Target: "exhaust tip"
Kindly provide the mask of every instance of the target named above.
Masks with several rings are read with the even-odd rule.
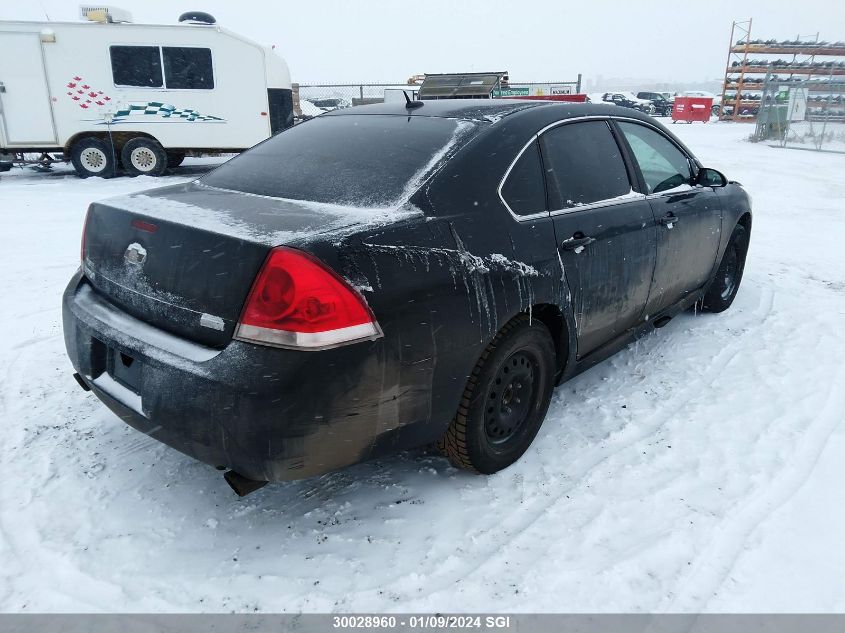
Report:
[[[254,480],[243,476],[232,470],[228,470],[224,475],[224,479],[232,489],[239,497],[243,497],[267,485],[267,481]]]

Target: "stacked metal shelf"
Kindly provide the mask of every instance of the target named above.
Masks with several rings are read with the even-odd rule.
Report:
[[[751,20],[732,23],[731,38],[723,86],[721,120],[755,122],[762,106],[778,98],[784,86],[799,85],[807,91],[807,120],[822,117],[829,121],[845,120],[845,41],[828,42],[815,39],[811,41],[800,38],[786,41],[751,39]]]

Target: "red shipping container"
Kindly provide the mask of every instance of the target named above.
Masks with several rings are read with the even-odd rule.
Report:
[[[672,113],[673,124],[678,121],[685,121],[689,123],[696,121],[708,122],[710,118],[713,101],[713,97],[683,97],[679,96],[675,98]]]

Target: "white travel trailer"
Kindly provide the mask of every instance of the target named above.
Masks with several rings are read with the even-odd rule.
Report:
[[[290,75],[286,62],[272,50],[216,25],[210,14],[195,12],[183,14],[176,25],[133,25],[128,13],[109,7],[80,7],[83,22],[0,22],[0,147],[0,155],[31,153],[62,153],[65,160],[71,160],[79,176],[112,176],[120,165],[130,174],[160,175],[169,166],[177,166],[187,154],[234,152],[246,149],[294,123]]]

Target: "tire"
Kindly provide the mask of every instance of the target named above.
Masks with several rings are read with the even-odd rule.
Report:
[[[749,242],[749,235],[744,226],[738,224],[733,230],[731,237],[714,278],[701,301],[701,310],[706,312],[719,313],[728,309],[734,301],[742,279]]]
[[[492,474],[510,466],[524,454],[534,439],[547,413],[554,385],[555,365],[554,343],[548,329],[540,322],[521,314],[508,323],[494,338],[481,355],[468,380],[455,417],[444,435],[438,442],[438,446],[454,466],[480,474]]]
[[[129,176],[162,176],[168,167],[168,157],[163,147],[155,140],[141,137],[137,137],[128,141],[123,147],[121,154],[121,158],[124,169]]]
[[[71,161],[75,170],[80,177],[84,178],[96,176],[106,178],[110,178],[115,175],[117,155],[111,144],[95,137],[84,137],[73,144],[71,151]]]
[[[175,168],[182,164],[186,156],[185,152],[176,152],[166,151],[168,168]]]

